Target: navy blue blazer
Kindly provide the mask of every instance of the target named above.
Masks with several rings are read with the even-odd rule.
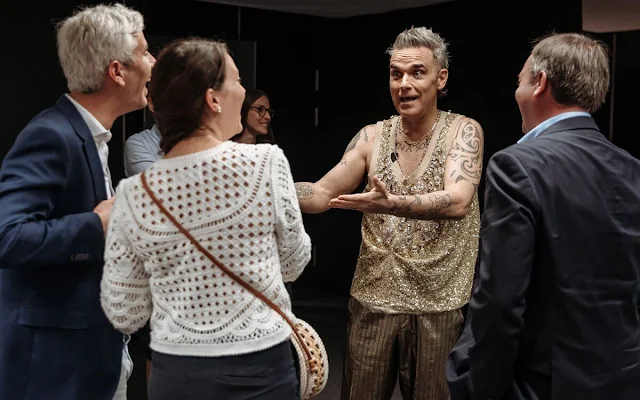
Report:
[[[479,276],[469,306],[469,320],[459,341],[450,354],[447,373],[453,400],[480,399],[507,400],[636,400],[640,398],[640,317],[638,311],[640,292],[640,161],[606,140],[590,117],[576,117],[557,122],[548,128],[537,138],[510,147],[495,154],[489,162],[486,175],[485,204],[481,225],[481,244]]]
[[[103,268],[104,234],[100,218],[92,211],[99,202],[106,199],[104,175],[96,146],[90,131],[75,106],[63,95],[55,105],[36,116],[20,133],[0,168],[0,400],[112,400],[119,380],[124,337],[107,320],[100,306],[100,282]]]

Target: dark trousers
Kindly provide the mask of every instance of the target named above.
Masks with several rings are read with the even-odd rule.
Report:
[[[265,350],[242,355],[215,357],[194,357],[167,355],[153,351],[152,360],[152,368],[149,391],[149,400],[212,400],[216,399],[233,400],[247,400],[251,399],[270,400],[300,400],[296,370],[290,340]]]

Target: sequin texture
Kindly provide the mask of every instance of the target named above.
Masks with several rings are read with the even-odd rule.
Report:
[[[365,213],[362,222],[362,241],[356,270],[352,284],[351,295],[368,306],[388,312],[416,314],[454,310],[464,305],[469,300],[478,248],[479,223],[480,219],[477,192],[465,217],[460,220],[419,220],[390,215]],[[418,178],[410,182],[400,182],[393,171],[391,134],[398,125],[399,117],[395,116],[383,122],[379,150],[374,173],[382,179],[390,193],[401,195],[423,194],[443,190],[448,133],[458,115],[446,112],[444,122],[440,130],[428,166]]]

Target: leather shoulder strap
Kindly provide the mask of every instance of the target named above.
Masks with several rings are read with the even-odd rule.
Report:
[[[189,241],[215,265],[219,268],[237,283],[262,301],[280,315],[291,327],[292,331],[300,342],[309,360],[311,360],[311,355],[305,343],[299,335],[294,324],[278,306],[260,292],[258,291],[219,261],[190,234],[164,206],[160,200],[155,195],[149,186],[146,177],[146,172],[141,173],[141,181],[145,190],[152,200],[160,210],[176,227]]]

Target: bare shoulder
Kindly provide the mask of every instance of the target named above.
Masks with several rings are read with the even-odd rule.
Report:
[[[372,150],[374,141],[377,134],[376,124],[369,124],[360,129],[351,140],[347,146],[345,150],[344,155],[355,149],[356,151],[360,152],[364,155],[367,155]]]
[[[462,140],[465,141],[472,139],[479,140],[483,140],[483,130],[479,122],[471,118],[463,115],[456,129],[454,134]]]
[[[482,151],[484,144],[484,134],[481,125],[475,120],[466,116],[461,115],[456,121],[448,133],[447,144],[447,148],[449,152],[453,152],[456,148],[460,149],[460,147],[471,147]]]

